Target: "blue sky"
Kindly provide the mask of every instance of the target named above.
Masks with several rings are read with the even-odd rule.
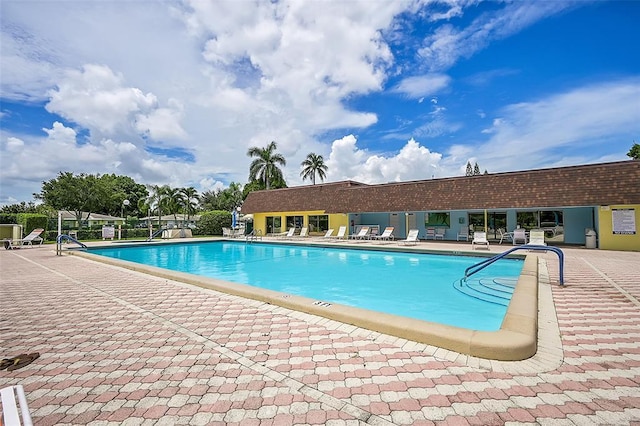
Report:
[[[194,186],[201,192],[248,181],[248,148],[275,141],[288,162],[283,172],[290,186],[302,184],[300,163],[311,152],[323,155],[329,168],[326,182],[350,179],[371,183],[463,176],[468,160],[491,173],[629,159],[625,155],[634,142],[640,142],[640,53],[637,46],[640,2],[630,1],[393,1],[281,1],[277,2],[223,1],[1,1],[0,78],[0,205],[32,200],[32,194],[61,171],[129,175],[140,183]]]

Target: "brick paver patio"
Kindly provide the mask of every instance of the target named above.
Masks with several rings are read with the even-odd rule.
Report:
[[[576,425],[603,424],[611,425],[640,424],[640,252],[615,252],[574,248],[566,249],[565,287],[551,286],[555,306],[541,306],[541,323],[555,322],[555,311],[561,337],[549,351],[541,350],[534,360],[509,363],[491,363],[290,310],[90,261],[76,256],[55,256],[52,246],[0,252],[0,358],[35,352],[42,355],[30,365],[14,371],[0,370],[0,387],[22,383],[36,425],[90,424],[95,425],[179,424],[272,425],[305,424],[349,425],[430,424],[474,425],[505,424]],[[555,254],[541,254],[552,281],[557,281],[558,269]],[[437,242],[427,246],[449,249],[454,246]]]

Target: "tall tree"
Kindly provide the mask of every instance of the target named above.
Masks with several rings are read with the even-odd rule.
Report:
[[[465,176],[473,176],[473,169],[471,164],[470,161],[468,161],[466,167],[466,171]]]
[[[193,187],[186,188],[181,188],[181,192],[183,196],[184,205],[184,209],[187,215],[187,221],[190,221],[191,214],[195,212],[197,204],[199,200],[199,196],[197,190]]]
[[[100,179],[99,175],[88,175],[83,173],[76,176],[70,172],[60,172],[57,177],[49,181],[43,182],[40,194],[34,194],[34,198],[44,201],[44,203],[57,210],[66,210],[74,212],[79,227],[82,227],[83,220],[87,220],[89,216],[92,212],[100,212],[107,211],[112,201],[112,197],[113,191],[111,185]],[[87,216],[83,218],[83,212]]]
[[[627,154],[627,156],[635,160],[640,160],[640,144],[634,142],[633,146],[631,148]]]
[[[286,160],[282,155],[276,152],[277,146],[276,142],[272,141],[265,148],[255,147],[248,148],[247,156],[255,158],[250,166],[249,175],[249,180],[262,180],[265,184],[265,188],[269,191],[271,182],[279,180],[284,181],[282,170],[277,166],[286,166]]]
[[[481,174],[480,169],[480,168],[477,162],[476,162],[474,167],[473,174],[474,176],[479,175]]]
[[[310,177],[314,186],[316,182],[316,174],[323,182],[326,177],[326,172],[328,169],[324,162],[324,158],[320,155],[311,152],[301,164],[303,168],[300,174],[304,181]]]
[[[160,228],[161,224],[162,209],[164,204],[165,188],[164,186],[154,185],[149,185],[147,186],[149,194],[145,202],[146,206],[148,206],[148,216],[150,221],[151,212],[156,211],[158,215],[158,225]]]
[[[174,215],[174,221],[177,222],[177,214],[183,209],[184,205],[184,198],[183,194],[179,188],[173,188],[167,185],[162,187],[163,197],[162,202],[163,206],[163,210],[170,214]]]

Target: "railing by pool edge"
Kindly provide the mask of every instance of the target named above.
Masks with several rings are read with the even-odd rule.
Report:
[[[465,281],[472,275],[478,272],[491,264],[513,252],[519,250],[526,250],[551,251],[557,254],[559,259],[559,271],[560,285],[564,285],[564,253],[559,248],[550,246],[526,245],[521,245],[508,250],[469,267],[465,271],[465,275],[463,279]]]
[[[148,242],[152,241],[155,237],[159,235],[167,229],[165,228],[160,228],[147,239],[144,241]]]
[[[72,237],[66,234],[61,234],[57,236],[56,241],[56,253],[57,255],[61,255],[62,249],[62,243],[65,239],[69,241],[79,245],[82,248],[87,248],[87,246],[83,243]]]

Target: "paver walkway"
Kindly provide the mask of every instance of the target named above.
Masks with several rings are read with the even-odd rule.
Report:
[[[446,351],[273,306],[97,263],[74,256],[56,256],[50,247],[0,252],[0,356],[4,358],[27,352],[39,352],[42,356],[31,364],[15,371],[0,370],[0,386],[23,383],[36,425],[90,424],[95,425],[174,424],[279,425],[298,424],[359,425],[445,424],[640,425],[640,253],[566,249],[566,287],[552,286],[564,356],[553,367],[537,369],[495,368],[494,364],[459,362]],[[557,260],[552,253],[542,255],[548,265],[552,281],[557,281]],[[553,309],[542,309],[543,315],[552,315]]]

